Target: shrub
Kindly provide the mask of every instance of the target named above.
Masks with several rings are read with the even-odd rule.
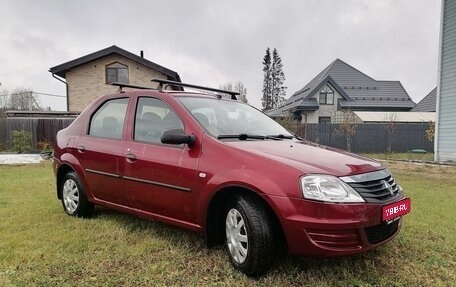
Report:
[[[428,129],[425,132],[426,137],[430,142],[434,141],[435,133],[435,124],[434,122],[430,122],[429,125]]]
[[[26,131],[22,130],[18,131],[19,130],[16,130],[12,131],[12,142],[13,148],[16,152],[20,153],[31,150],[31,139],[32,137],[30,133]]]
[[[51,142],[48,142],[44,137],[43,140],[37,143],[37,148],[42,152],[51,152],[53,151],[53,147]]]
[[[284,127],[289,131],[293,133],[296,133],[298,130],[300,124],[299,124],[297,120],[294,120],[292,116],[285,116],[287,117],[282,117],[274,118],[274,120]]]

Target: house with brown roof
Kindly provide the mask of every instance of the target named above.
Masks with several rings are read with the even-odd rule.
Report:
[[[415,105],[402,85],[399,81],[380,81],[374,79],[343,61],[337,58],[302,88],[294,93],[281,107],[265,112],[272,117],[282,117],[291,114],[303,123],[332,123],[337,122],[339,112],[346,110],[357,111],[395,112],[404,111],[410,111]]]
[[[177,81],[181,81],[178,73],[167,68],[145,59],[142,51],[137,55],[113,45],[113,46],[98,51],[64,63],[53,67],[49,71],[53,77],[67,85],[67,111],[81,111],[97,97],[117,91],[117,87],[109,85],[114,82],[119,82],[132,85],[144,86],[154,88],[157,84],[150,81],[155,78]]]

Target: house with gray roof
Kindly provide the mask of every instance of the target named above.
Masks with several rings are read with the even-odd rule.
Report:
[[[113,45],[109,47],[61,64],[50,68],[49,71],[54,78],[66,84],[67,92],[67,110],[72,111],[81,111],[90,103],[98,97],[106,94],[115,92],[118,88],[111,85],[112,82],[119,82],[132,85],[144,86],[154,88],[158,84],[150,82],[153,78],[168,80],[181,81],[178,73],[174,71],[146,59],[142,51],[137,55]]]
[[[437,91],[437,87],[436,87],[419,102],[415,107],[411,109],[411,112],[434,112],[436,111]]]
[[[279,117],[291,114],[303,123],[318,123],[335,122],[335,115],[337,111],[349,110],[356,111],[410,111],[415,105],[402,85],[399,81],[382,81],[376,80],[367,75],[341,60],[337,58],[302,88],[294,93],[281,107],[265,112],[272,117]]]

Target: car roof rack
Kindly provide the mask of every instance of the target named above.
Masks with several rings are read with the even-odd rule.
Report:
[[[128,88],[143,89],[147,89],[151,90],[155,88],[140,86],[127,84],[119,82],[112,82],[111,85],[114,86],[118,86],[119,88],[119,92],[122,91],[122,88]]]
[[[186,87],[215,92],[224,93],[230,95],[232,100],[237,100],[237,95],[241,94],[237,92],[218,89],[202,86],[191,84],[173,81],[167,80],[157,79],[153,79],[152,82],[156,82],[159,83],[158,88],[156,88],[160,91],[166,89],[167,86]]]

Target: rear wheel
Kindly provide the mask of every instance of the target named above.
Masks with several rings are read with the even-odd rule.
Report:
[[[93,211],[94,207],[92,203],[88,201],[86,194],[79,178],[75,172],[68,172],[62,179],[60,188],[61,194],[61,199],[64,210],[68,215],[80,217],[90,217]]]
[[[226,211],[225,229],[226,233],[226,245],[230,259],[236,269],[248,275],[253,276],[264,274],[268,269],[274,257],[273,236],[273,231],[271,221],[265,208],[261,203],[250,197],[242,195],[237,197]]]

